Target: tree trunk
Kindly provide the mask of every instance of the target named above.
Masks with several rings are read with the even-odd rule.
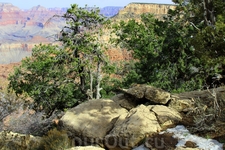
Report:
[[[100,87],[100,83],[102,79],[101,72],[101,63],[102,62],[98,61],[97,68],[97,79],[96,92],[96,99],[102,98],[101,97],[100,91],[103,89],[101,88]]]
[[[93,99],[93,74],[90,69],[89,73],[90,77],[90,91],[87,92],[89,93],[87,93],[89,97],[89,99]]]

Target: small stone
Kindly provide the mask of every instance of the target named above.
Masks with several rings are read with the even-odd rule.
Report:
[[[197,147],[196,143],[195,143],[191,141],[186,141],[185,146],[189,148],[196,148]]]

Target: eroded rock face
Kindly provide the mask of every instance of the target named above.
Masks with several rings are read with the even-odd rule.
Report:
[[[59,124],[64,130],[68,131],[69,136],[76,138],[80,138],[81,140],[86,139],[87,143],[91,141],[102,144],[101,143],[101,141],[107,134],[112,128],[115,122],[120,115],[127,114],[128,111],[120,106],[112,100],[107,99],[104,99],[100,100],[91,100],[87,102],[81,104],[74,108],[67,111],[60,121]],[[79,145],[86,145],[83,143],[79,143]],[[97,141],[92,141],[95,140]]]
[[[141,105],[137,107],[130,110],[128,114],[122,114],[118,119],[114,126],[114,127],[110,132],[105,138],[105,144],[108,149],[113,150],[122,149],[120,150],[130,149],[136,146],[142,140],[148,135],[159,132],[161,128],[153,111],[152,113],[149,108],[143,105]]]
[[[120,20],[129,20],[131,18],[140,19],[140,15],[144,13],[148,13],[155,14],[155,15],[157,18],[161,18],[165,15],[166,15],[169,9],[175,9],[176,5],[168,4],[163,4],[145,3],[134,3],[136,2],[128,4],[125,8],[120,10],[118,14],[118,15],[115,16],[115,19]]]

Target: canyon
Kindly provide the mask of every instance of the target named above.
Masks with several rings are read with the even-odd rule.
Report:
[[[8,3],[0,3],[0,64],[6,64],[18,62],[23,58],[31,55],[32,48],[40,43],[44,44],[53,43],[59,44],[56,41],[58,34],[65,24],[65,19],[58,17],[63,15],[66,12],[67,8],[46,8],[40,5],[32,7],[31,9],[26,10],[22,10],[12,4]],[[123,7],[105,7],[100,9],[101,11],[100,13],[107,17],[111,17],[118,13],[118,11]]]
[[[35,45],[52,43],[53,44],[59,44],[56,40],[59,33],[65,24],[65,20],[60,17],[52,17],[55,15],[61,16],[66,12],[67,8],[46,8],[39,5],[27,10],[23,10],[9,3],[0,3],[0,65],[0,80],[2,84],[7,78],[9,73],[12,71],[14,64],[18,65],[19,62],[24,58],[31,55],[32,49]],[[108,6],[100,9],[100,13],[114,21],[126,20],[134,18],[135,19],[140,19],[140,15],[143,13],[153,13],[156,17],[160,18],[167,14],[167,11],[176,7],[175,5],[162,4],[144,3],[131,3],[124,7]],[[131,59],[131,54],[124,49],[112,46],[106,51],[111,61],[121,61]],[[105,32],[104,40],[109,40],[109,32]],[[4,68],[9,68],[6,73]]]
[[[12,4],[8,3],[0,3],[0,64],[6,64],[18,62],[23,58],[30,55],[33,47],[41,43],[45,44],[50,43],[56,42],[57,37],[60,31],[65,25],[65,20],[61,17],[53,17],[54,15],[61,16],[66,12],[67,8],[46,8],[39,5],[27,10],[22,10]],[[142,13],[153,13],[157,17],[161,17],[165,15],[169,9],[174,9],[175,5],[162,4],[142,3],[131,3],[124,7],[108,6],[100,9],[100,13],[105,16],[115,21],[123,20],[131,18],[139,19]],[[123,52],[119,52],[115,53],[115,48],[111,48],[113,52],[108,52],[116,55],[109,58],[116,59],[122,59]],[[107,33],[103,39],[108,39],[108,35]]]

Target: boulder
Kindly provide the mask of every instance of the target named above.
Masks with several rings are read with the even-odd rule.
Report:
[[[75,142],[75,144],[80,146],[94,144],[101,144],[103,139],[106,135],[112,128],[118,117],[122,115],[127,114],[128,111],[126,109],[122,108],[116,103],[112,100],[106,99],[102,99],[100,100],[91,100],[83,103],[67,111],[64,116],[60,119],[59,123],[59,127],[62,129],[67,131],[69,136],[74,138]]]
[[[105,145],[108,149],[113,150],[124,149],[122,150],[130,149],[136,146],[148,135],[148,136],[158,132],[162,129],[161,128],[158,122],[154,112],[151,112],[149,108],[147,106],[141,105],[137,107],[130,110],[128,114],[122,114],[118,119],[114,126],[114,127],[110,132],[105,138]]]
[[[138,102],[139,100],[139,104],[147,103],[148,104],[159,104],[166,105],[169,101],[171,99],[170,97],[170,93],[167,92],[161,89],[153,87],[154,86],[144,85],[145,84],[141,85],[138,84],[128,89],[122,89],[121,91],[128,95],[132,96],[134,100]]]
[[[133,96],[138,99],[141,99],[145,97],[146,85],[142,85],[139,84],[135,85],[132,87],[126,90],[124,90],[125,92]]]
[[[116,95],[113,97],[111,99],[123,108],[128,109],[126,110],[131,110],[131,109],[136,107],[138,104],[134,101],[131,99],[130,100],[128,96],[127,98],[124,94],[121,93],[121,94]]]
[[[185,112],[192,108],[193,108],[194,104],[194,101],[190,99],[171,99],[171,101],[168,107],[171,108],[172,108],[178,111],[179,112]]]
[[[159,105],[148,105],[150,106],[146,106],[153,112],[154,112],[157,118],[160,125],[164,128],[173,127],[174,125],[182,120],[182,118],[181,114],[174,109],[166,107],[167,106]]]
[[[150,86],[146,86],[145,97],[146,99],[151,101],[157,104],[167,104],[170,99],[170,93],[167,92],[161,89]]]
[[[67,149],[65,150],[106,150],[104,149],[99,147],[89,146],[79,146],[75,147]]]

